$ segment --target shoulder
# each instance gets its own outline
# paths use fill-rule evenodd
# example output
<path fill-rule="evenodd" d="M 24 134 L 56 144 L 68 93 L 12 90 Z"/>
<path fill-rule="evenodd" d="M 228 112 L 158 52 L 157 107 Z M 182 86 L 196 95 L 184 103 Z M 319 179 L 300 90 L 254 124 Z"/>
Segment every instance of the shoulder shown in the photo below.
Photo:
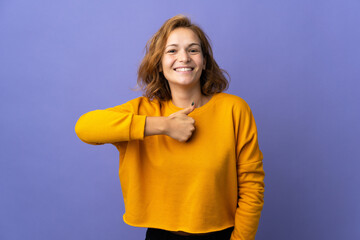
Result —
<path fill-rule="evenodd" d="M 126 103 L 124 104 L 129 104 L 133 106 L 154 106 L 159 105 L 159 101 L 155 99 L 151 100 L 149 98 L 143 96 L 130 100 Z"/>
<path fill-rule="evenodd" d="M 238 96 L 232 94 L 226 93 L 218 93 L 217 98 L 217 103 L 223 105 L 230 106 L 236 111 L 249 111 L 250 109 L 250 108 L 247 102 L 242 98 Z"/>
<path fill-rule="evenodd" d="M 139 114 L 142 113 L 150 113 L 155 111 L 155 112 L 159 109 L 160 109 L 161 102 L 156 99 L 150 100 L 149 98 L 142 96 L 131 100 L 121 105 L 117 106 L 117 108 L 125 110 L 131 112 Z"/>

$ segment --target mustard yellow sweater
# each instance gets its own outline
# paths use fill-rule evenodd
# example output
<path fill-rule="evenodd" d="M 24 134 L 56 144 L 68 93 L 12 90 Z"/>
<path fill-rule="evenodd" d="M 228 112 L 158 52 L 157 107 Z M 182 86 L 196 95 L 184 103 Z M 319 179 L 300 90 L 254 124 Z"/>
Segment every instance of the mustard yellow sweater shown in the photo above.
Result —
<path fill-rule="evenodd" d="M 127 224 L 138 227 L 147 227 L 164 229 L 172 231 L 183 231 L 193 233 L 201 233 L 217 231 L 234 226 L 231 240 L 244 239 L 249 240 L 255 238 L 261 211 L 263 206 L 264 180 L 264 174 L 262 161 L 263 157 L 258 145 L 256 125 L 250 109 L 244 100 L 236 96 L 224 93 L 214 94 L 209 102 L 188 114 L 196 121 L 195 125 L 196 129 L 188 143 L 179 142 L 165 135 L 157 135 L 144 137 L 144 129 L 146 116 L 167 116 L 182 109 L 173 105 L 171 101 L 160 102 L 156 100 L 150 101 L 144 97 L 139 97 L 124 104 L 113 108 L 92 111 L 81 116 L 76 125 L 75 130 L 79 138 L 83 141 L 90 144 L 99 144 L 110 143 L 114 144 L 120 152 L 119 174 L 125 206 L 125 213 L 122 218 Z"/>

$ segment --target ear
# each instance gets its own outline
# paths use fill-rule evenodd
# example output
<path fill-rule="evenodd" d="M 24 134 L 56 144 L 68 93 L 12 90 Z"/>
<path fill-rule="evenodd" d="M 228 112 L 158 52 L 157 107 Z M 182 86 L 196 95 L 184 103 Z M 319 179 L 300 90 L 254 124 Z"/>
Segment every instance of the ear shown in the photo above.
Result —
<path fill-rule="evenodd" d="M 203 68 L 201 69 L 206 70 L 206 58 L 204 58 L 203 64 Z"/>

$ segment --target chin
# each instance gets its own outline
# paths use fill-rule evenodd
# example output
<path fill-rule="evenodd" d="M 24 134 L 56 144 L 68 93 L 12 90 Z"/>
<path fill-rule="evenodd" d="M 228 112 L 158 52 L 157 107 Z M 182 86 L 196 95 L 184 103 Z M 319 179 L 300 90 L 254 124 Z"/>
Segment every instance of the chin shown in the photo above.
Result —
<path fill-rule="evenodd" d="M 185 81 L 185 79 L 183 80 L 169 81 L 170 86 L 171 85 L 182 86 L 186 86 L 190 87 L 191 86 L 195 86 L 199 81 L 190 80 L 186 79 Z"/>

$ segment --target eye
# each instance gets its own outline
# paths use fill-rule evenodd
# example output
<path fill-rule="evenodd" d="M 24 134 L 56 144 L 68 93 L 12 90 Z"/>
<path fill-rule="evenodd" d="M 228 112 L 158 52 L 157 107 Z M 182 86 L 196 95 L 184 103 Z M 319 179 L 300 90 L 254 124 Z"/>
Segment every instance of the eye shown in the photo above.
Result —
<path fill-rule="evenodd" d="M 171 49 L 166 52 L 168 53 L 175 53 L 177 51 L 175 49 Z"/>
<path fill-rule="evenodd" d="M 192 53 L 197 53 L 201 51 L 198 49 L 190 49 L 189 52 Z"/>

